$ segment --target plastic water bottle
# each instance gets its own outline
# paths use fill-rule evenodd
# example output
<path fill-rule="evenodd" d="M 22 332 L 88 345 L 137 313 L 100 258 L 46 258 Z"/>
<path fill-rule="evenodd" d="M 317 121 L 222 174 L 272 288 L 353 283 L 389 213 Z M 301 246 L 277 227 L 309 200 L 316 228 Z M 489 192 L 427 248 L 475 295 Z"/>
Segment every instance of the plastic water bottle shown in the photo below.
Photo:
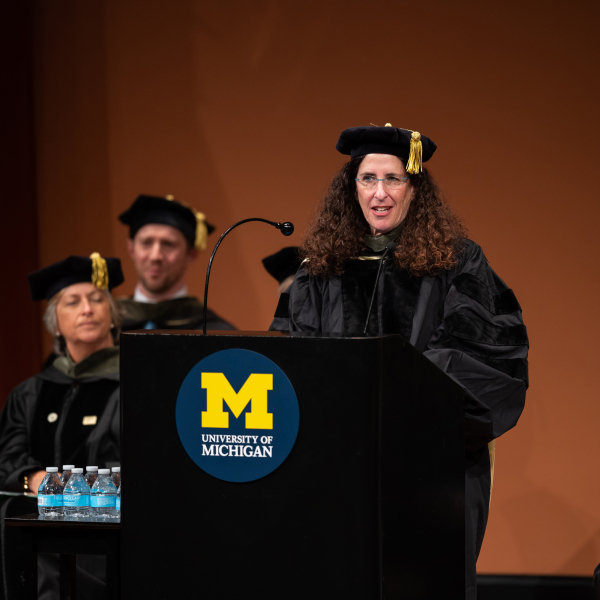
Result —
<path fill-rule="evenodd" d="M 58 470 L 57 467 L 47 467 L 46 474 L 41 483 L 38 489 L 38 510 L 39 514 L 48 517 L 59 517 L 63 515 L 63 486 L 57 474 Z"/>
<path fill-rule="evenodd" d="M 84 479 L 88 486 L 91 488 L 95 482 L 98 476 L 98 466 L 86 466 L 86 473 Z"/>
<path fill-rule="evenodd" d="M 121 485 L 120 485 L 117 492 L 116 506 L 116 510 L 118 515 L 119 520 L 120 519 L 121 513 Z"/>
<path fill-rule="evenodd" d="M 61 482 L 65 487 L 72 474 L 72 470 L 74 467 L 74 465 L 63 465 L 63 469 L 62 473 L 60 477 Z"/>
<path fill-rule="evenodd" d="M 85 518 L 90 516 L 90 489 L 83 477 L 83 468 L 72 468 L 73 473 L 64 489 L 63 498 L 64 513 L 66 517 L 77 518 Z"/>
<path fill-rule="evenodd" d="M 110 478 L 110 469 L 100 469 L 98 472 L 98 477 L 91 489 L 91 516 L 97 519 L 111 519 L 119 517 L 116 511 L 116 502 L 117 490 Z"/>
<path fill-rule="evenodd" d="M 112 467 L 112 470 L 111 479 L 116 488 L 119 488 L 121 484 L 121 475 L 120 471 L 121 471 L 120 467 Z"/>

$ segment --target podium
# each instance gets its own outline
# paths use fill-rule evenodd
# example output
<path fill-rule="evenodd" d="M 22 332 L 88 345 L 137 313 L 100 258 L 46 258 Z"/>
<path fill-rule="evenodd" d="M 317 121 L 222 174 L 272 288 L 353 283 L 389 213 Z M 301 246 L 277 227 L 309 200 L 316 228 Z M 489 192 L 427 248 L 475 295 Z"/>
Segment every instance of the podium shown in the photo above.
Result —
<path fill-rule="evenodd" d="M 246 332 L 140 331 L 121 335 L 122 470 L 126 481 L 121 526 L 121 589 L 123 598 L 235 600 L 244 598 L 266 600 L 373 599 L 464 599 L 465 496 L 464 471 L 464 390 L 398 335 L 350 337 L 328 334 L 291 334 L 276 332 Z M 211 437 L 226 434 L 225 425 L 245 428 L 246 432 L 265 434 L 272 419 L 272 438 L 295 417 L 280 418 L 278 390 L 286 377 L 298 401 L 297 434 L 286 432 L 287 455 L 273 471 L 248 481 L 231 481 L 229 471 L 221 471 L 219 453 L 233 466 L 232 477 L 244 477 L 244 451 L 261 470 L 271 458 L 267 447 L 246 437 Z M 230 357 L 235 365 L 239 355 L 274 363 L 271 390 L 264 372 L 255 382 L 265 381 L 267 402 L 260 404 L 260 387 L 239 389 L 246 377 L 243 360 L 235 383 L 228 374 L 218 374 L 220 357 Z M 216 376 L 231 380 L 230 400 L 209 387 Z M 218 474 L 206 472 L 203 461 L 211 461 Z M 243 440 L 241 450 L 232 450 L 235 440 Z"/>

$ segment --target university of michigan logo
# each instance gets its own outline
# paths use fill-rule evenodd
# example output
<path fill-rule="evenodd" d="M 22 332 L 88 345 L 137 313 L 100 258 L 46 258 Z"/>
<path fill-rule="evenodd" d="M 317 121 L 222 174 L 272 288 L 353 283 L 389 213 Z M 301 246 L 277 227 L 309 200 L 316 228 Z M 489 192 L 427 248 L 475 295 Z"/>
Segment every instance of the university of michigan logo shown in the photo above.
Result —
<path fill-rule="evenodd" d="M 287 457 L 293 448 L 299 428 L 299 407 L 295 392 L 288 378 L 278 366 L 265 356 L 249 350 L 233 349 L 215 353 L 200 361 L 187 375 L 179 391 L 176 408 L 176 422 L 180 440 L 191 459 L 204 471 L 217 478 L 233 482 L 246 482 L 262 478 L 276 469 Z"/>

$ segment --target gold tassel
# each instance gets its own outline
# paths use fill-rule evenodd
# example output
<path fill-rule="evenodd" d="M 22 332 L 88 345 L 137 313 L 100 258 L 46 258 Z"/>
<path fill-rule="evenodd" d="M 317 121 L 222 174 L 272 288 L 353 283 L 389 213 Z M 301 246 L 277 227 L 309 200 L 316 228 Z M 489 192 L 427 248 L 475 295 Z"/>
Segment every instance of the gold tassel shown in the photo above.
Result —
<path fill-rule="evenodd" d="M 91 281 L 93 285 L 99 289 L 107 289 L 109 284 L 108 270 L 106 261 L 99 253 L 95 252 L 90 255 L 90 259 L 92 260 L 92 276 Z"/>
<path fill-rule="evenodd" d="M 198 212 L 183 202 L 178 203 L 192 211 L 196 219 L 196 226 L 195 247 L 200 251 L 205 250 L 207 246 L 208 230 L 206 224 L 205 214 Z M 168 194 L 165 198 L 170 201 L 176 201 L 173 195 Z"/>
<path fill-rule="evenodd" d="M 194 212 L 196 219 L 196 231 L 195 246 L 199 251 L 203 251 L 207 248 L 208 229 L 206 224 L 205 215 L 202 213 L 195 211 Z"/>
<path fill-rule="evenodd" d="M 410 146 L 410 152 L 408 161 L 406 167 L 406 172 L 410 174 L 416 174 L 422 172 L 422 147 L 421 136 L 419 132 L 413 131 L 411 135 Z"/>

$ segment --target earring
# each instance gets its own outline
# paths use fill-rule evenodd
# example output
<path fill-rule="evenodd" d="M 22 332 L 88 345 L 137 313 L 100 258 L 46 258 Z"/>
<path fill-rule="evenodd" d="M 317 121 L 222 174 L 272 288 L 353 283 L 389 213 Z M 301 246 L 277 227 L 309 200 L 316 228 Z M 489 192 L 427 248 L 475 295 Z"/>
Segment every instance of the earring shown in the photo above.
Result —
<path fill-rule="evenodd" d="M 111 323 L 110 327 L 111 329 L 114 328 L 114 323 Z"/>
<path fill-rule="evenodd" d="M 60 337 L 61 333 L 60 335 L 60 332 L 56 331 L 55 333 L 55 337 Z"/>

